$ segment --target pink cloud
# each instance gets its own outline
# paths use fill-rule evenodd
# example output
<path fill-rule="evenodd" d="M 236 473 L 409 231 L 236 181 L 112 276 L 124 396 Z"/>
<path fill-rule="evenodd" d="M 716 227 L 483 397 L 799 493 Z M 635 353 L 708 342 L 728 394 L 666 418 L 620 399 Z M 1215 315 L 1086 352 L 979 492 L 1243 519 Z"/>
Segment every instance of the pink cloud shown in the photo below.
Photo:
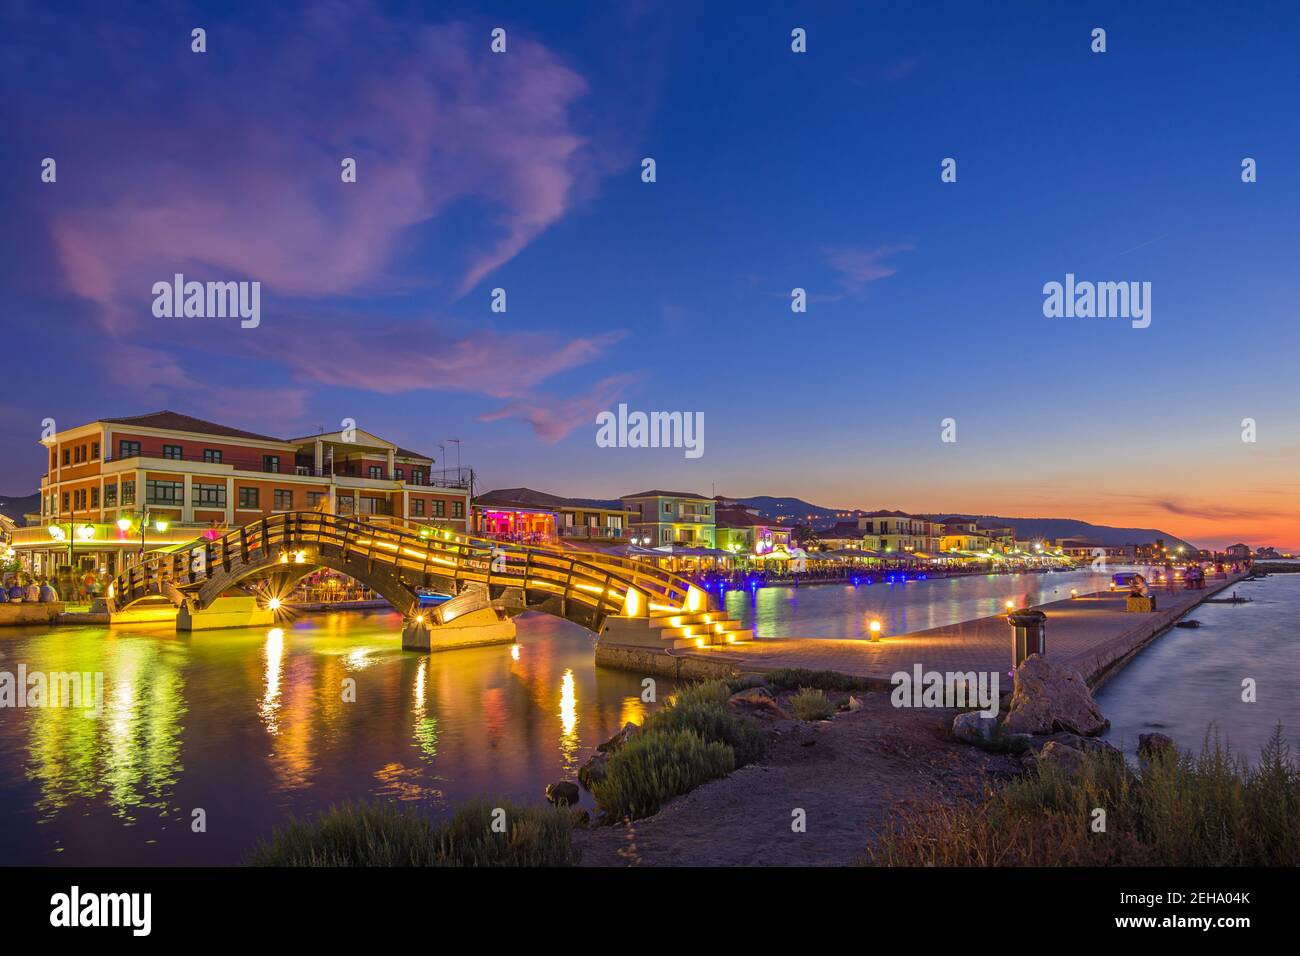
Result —
<path fill-rule="evenodd" d="M 542 441 L 555 444 L 579 427 L 590 425 L 594 429 L 595 416 L 601 411 L 610 409 L 624 390 L 630 380 L 630 376 L 613 376 L 600 381 L 587 394 L 560 399 L 550 398 L 536 398 L 512 402 L 500 409 L 480 416 L 480 420 L 487 421 L 515 418 L 527 422 Z"/>
<path fill-rule="evenodd" d="M 86 199 L 58 213 L 49 228 L 70 291 L 101 305 L 100 322 L 112 334 L 132 334 L 151 318 L 149 286 L 181 269 L 194 278 L 261 279 L 265 295 L 304 298 L 374 291 L 411 229 L 469 205 L 482 211 L 483 235 L 456 242 L 463 255 L 429 264 L 462 294 L 508 260 L 573 207 L 580 183 L 595 173 L 571 113 L 588 88 L 585 80 L 538 43 L 513 35 L 506 56 L 492 56 L 485 37 L 461 24 L 409 28 L 371 12 L 350 13 L 336 7 L 264 50 L 266 39 L 241 37 L 229 95 L 218 96 L 207 85 L 183 98 L 183 108 L 159 103 L 160 115 L 140 114 L 141 91 L 97 103 L 94 116 L 64 118 L 100 144 L 95 166 L 78 172 L 89 180 Z M 339 164 L 344 156 L 357 159 L 358 183 L 342 184 Z"/>
<path fill-rule="evenodd" d="M 863 249 L 851 247 L 829 247 L 824 250 L 828 263 L 840 276 L 842 285 L 850 291 L 859 291 L 866 283 L 893 276 L 897 271 L 897 266 L 884 261 L 901 252 L 912 251 L 913 245 L 905 243 L 899 243 L 870 249 Z"/>
<path fill-rule="evenodd" d="M 320 323 L 313 326 L 310 336 L 299 337 L 270 331 L 267 335 L 248 338 L 250 351 L 288 363 L 298 381 L 356 388 L 389 395 L 425 389 L 470 391 L 501 399 L 526 396 L 534 387 L 560 373 L 595 361 L 624 336 L 619 331 L 567 339 L 539 332 L 481 330 L 457 337 L 448 329 L 432 322 L 380 324 L 360 319 L 345 325 Z"/>

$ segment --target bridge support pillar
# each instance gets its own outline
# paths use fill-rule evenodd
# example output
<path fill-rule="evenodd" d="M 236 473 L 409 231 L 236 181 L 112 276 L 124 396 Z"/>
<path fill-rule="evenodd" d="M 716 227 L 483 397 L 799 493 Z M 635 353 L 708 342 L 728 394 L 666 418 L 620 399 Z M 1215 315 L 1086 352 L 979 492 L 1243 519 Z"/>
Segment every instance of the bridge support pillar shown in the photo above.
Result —
<path fill-rule="evenodd" d="M 495 609 L 485 608 L 456 617 L 454 623 L 437 624 L 426 617 L 416 620 L 408 620 L 403 628 L 402 639 L 402 649 L 430 652 L 469 647 L 514 643 L 516 638 L 516 628 L 513 620 L 498 613 Z"/>
<path fill-rule="evenodd" d="M 176 630 L 181 631 L 194 631 L 225 628 L 250 627 L 270 627 L 276 624 L 275 612 L 261 606 L 257 598 L 250 596 L 223 596 L 214 601 L 207 609 L 191 610 L 188 604 L 182 606 L 176 614 Z"/>

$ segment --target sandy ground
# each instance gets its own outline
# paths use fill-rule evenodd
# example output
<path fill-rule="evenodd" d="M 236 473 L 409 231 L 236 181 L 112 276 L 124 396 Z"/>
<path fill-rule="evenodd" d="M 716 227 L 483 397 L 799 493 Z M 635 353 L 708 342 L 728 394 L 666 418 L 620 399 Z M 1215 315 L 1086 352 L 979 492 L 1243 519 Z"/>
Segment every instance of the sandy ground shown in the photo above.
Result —
<path fill-rule="evenodd" d="M 892 809 L 928 799 L 975 799 L 988 784 L 1019 773 L 1019 761 L 948 740 L 954 710 L 895 709 L 886 693 L 855 694 L 864 704 L 862 711 L 838 714 L 831 722 L 762 721 L 773 739 L 767 758 L 673 800 L 658 814 L 627 827 L 592 825 L 574 832 L 586 866 L 625 866 L 635 859 L 637 865 L 718 866 L 851 865 L 859 862 Z M 792 832 L 793 812 L 798 807 L 806 812 L 806 833 Z"/>

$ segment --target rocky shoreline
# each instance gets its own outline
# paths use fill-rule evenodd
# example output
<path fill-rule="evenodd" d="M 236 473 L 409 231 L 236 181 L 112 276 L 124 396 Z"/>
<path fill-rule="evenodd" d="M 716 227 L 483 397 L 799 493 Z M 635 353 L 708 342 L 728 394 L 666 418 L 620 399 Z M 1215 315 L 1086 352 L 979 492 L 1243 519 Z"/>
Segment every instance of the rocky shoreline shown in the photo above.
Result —
<path fill-rule="evenodd" d="M 756 686 L 735 693 L 730 709 L 758 722 L 769 739 L 767 757 L 672 800 L 653 816 L 628 823 L 579 825 L 573 836 L 584 866 L 660 865 L 853 865 L 863 862 L 893 813 L 937 802 L 978 801 L 999 783 L 1037 771 L 1041 763 L 1051 763 L 1070 774 L 1089 752 L 1119 752 L 1096 737 L 1109 727 L 1080 675 L 1034 655 L 1018 668 L 1015 688 L 996 717 L 947 708 L 895 706 L 890 693 L 881 691 L 825 692 L 836 712 L 827 720 L 800 721 L 791 715 L 795 693 Z M 629 726 L 583 769 L 584 785 L 601 772 L 608 754 L 637 733 Z M 1171 741 L 1151 739 L 1143 747 L 1158 749 Z"/>

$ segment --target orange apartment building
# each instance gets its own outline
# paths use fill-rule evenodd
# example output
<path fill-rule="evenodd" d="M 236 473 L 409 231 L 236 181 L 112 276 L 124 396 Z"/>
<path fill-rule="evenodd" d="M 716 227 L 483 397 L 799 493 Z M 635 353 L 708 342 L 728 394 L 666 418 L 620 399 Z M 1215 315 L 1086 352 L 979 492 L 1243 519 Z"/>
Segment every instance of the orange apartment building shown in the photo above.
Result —
<path fill-rule="evenodd" d="M 138 551 L 183 544 L 210 530 L 240 526 L 278 512 L 320 510 L 379 523 L 407 523 L 467 532 L 472 488 L 469 469 L 453 474 L 434 470 L 434 460 L 359 429 L 282 440 L 167 411 L 129 418 L 102 419 L 58 433 L 44 442 L 48 450 L 48 472 L 42 479 L 39 524 L 14 530 L 12 545 L 34 570 L 47 574 L 64 564 L 115 571 Z"/>

